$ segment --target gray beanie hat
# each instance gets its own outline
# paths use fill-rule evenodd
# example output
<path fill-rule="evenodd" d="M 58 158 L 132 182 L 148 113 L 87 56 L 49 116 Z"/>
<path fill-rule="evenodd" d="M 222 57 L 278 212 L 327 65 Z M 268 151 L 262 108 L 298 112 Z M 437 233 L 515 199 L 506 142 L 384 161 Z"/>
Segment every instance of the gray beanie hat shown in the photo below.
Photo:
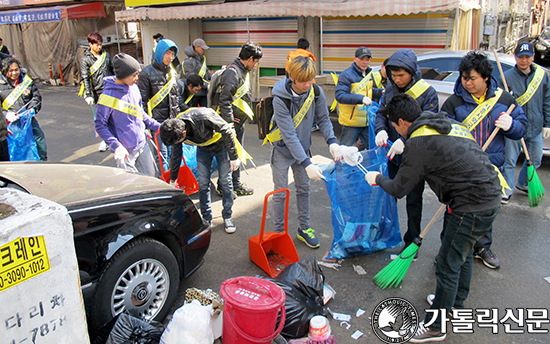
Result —
<path fill-rule="evenodd" d="M 115 55 L 113 59 L 113 66 L 115 75 L 117 79 L 121 80 L 136 73 L 141 71 L 140 66 L 136 59 L 129 55 L 124 53 L 120 53 Z"/>

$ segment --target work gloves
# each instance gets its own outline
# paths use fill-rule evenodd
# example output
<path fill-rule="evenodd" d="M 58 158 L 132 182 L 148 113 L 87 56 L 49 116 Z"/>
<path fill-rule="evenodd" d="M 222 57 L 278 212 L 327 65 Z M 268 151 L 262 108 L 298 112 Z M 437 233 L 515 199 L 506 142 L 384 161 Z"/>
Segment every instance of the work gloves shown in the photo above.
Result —
<path fill-rule="evenodd" d="M 369 185 L 373 186 L 377 186 L 378 185 L 376 182 L 376 177 L 381 173 L 377 172 L 373 172 L 369 171 L 365 176 L 365 180 L 369 183 Z"/>
<path fill-rule="evenodd" d="M 542 133 L 543 139 L 546 139 L 550 137 L 550 128 L 542 128 Z"/>
<path fill-rule="evenodd" d="M 125 158 L 129 158 L 129 153 L 125 147 L 121 145 L 115 150 L 114 155 L 114 159 L 118 161 L 120 161 L 121 164 L 124 164 Z"/>
<path fill-rule="evenodd" d="M 343 157 L 342 148 L 346 146 L 341 146 L 335 143 L 333 143 L 329 145 L 329 150 L 335 162 L 340 161 Z"/>
<path fill-rule="evenodd" d="M 326 179 L 323 174 L 321 169 L 317 166 L 313 164 L 309 164 L 305 169 L 308 176 L 311 180 L 324 180 Z"/>
<path fill-rule="evenodd" d="M 508 131 L 511 127 L 513 122 L 513 118 L 509 115 L 508 114 L 503 112 L 495 122 L 495 126 L 503 130 L 504 131 Z"/>
<path fill-rule="evenodd" d="M 365 105 L 370 106 L 372 104 L 372 100 L 368 97 L 367 96 L 363 97 L 362 103 Z"/>
<path fill-rule="evenodd" d="M 231 171 L 235 171 L 239 169 L 241 162 L 239 158 L 230 161 L 231 169 Z"/>
<path fill-rule="evenodd" d="M 375 138 L 375 142 L 378 147 L 385 146 L 387 145 L 388 135 L 386 131 L 385 130 L 381 130 L 376 136 Z"/>
<path fill-rule="evenodd" d="M 87 97 L 86 96 L 85 101 L 88 105 L 92 105 L 94 104 L 94 100 L 93 97 Z"/>
<path fill-rule="evenodd" d="M 6 120 L 9 122 L 13 122 L 17 120 L 18 118 L 17 114 L 15 112 L 11 111 L 7 111 L 7 113 L 5 115 Z"/>
<path fill-rule="evenodd" d="M 388 152 L 387 157 L 391 160 L 393 159 L 395 155 L 398 155 L 403 153 L 405 146 L 405 145 L 402 139 L 397 139 L 393 144 L 389 151 Z"/>

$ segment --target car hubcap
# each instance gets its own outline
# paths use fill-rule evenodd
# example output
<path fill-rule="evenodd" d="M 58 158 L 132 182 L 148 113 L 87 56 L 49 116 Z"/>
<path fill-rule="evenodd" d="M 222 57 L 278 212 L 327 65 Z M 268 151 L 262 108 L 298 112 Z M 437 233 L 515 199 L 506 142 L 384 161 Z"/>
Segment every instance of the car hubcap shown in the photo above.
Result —
<path fill-rule="evenodd" d="M 127 310 L 133 315 L 148 320 L 153 319 L 157 313 L 161 310 L 166 300 L 170 284 L 168 272 L 164 265 L 156 259 L 145 259 L 137 262 L 132 265 L 121 274 L 114 288 L 111 300 L 111 313 L 115 316 Z"/>

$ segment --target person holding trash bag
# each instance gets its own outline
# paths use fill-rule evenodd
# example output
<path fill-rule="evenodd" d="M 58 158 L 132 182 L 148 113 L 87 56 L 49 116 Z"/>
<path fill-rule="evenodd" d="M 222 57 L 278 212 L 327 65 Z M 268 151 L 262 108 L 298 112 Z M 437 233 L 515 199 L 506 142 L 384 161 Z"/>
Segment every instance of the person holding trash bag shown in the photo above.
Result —
<path fill-rule="evenodd" d="M 441 246 L 436 259 L 436 277 L 437 283 L 435 298 L 431 294 L 427 299 L 432 302 L 430 309 L 414 336 L 410 339 L 411 343 L 438 341 L 445 339 L 446 333 L 443 328 L 451 308 L 464 308 L 464 302 L 468 296 L 473 267 L 473 250 L 475 242 L 490 228 L 500 209 L 501 188 L 497 172 L 488 157 L 464 125 L 449 118 L 443 113 L 423 112 L 417 101 L 407 94 L 397 94 L 386 104 L 384 112 L 396 130 L 406 142 L 399 170 L 392 180 L 377 172 L 371 171 L 364 177 L 370 185 L 378 185 L 390 195 L 400 198 L 406 195 L 421 181 L 426 180 L 441 202 L 448 206 L 444 216 L 444 227 Z M 423 325 L 432 321 L 429 327 Z"/>
<path fill-rule="evenodd" d="M 225 231 L 230 234 L 236 232 L 236 227 L 232 219 L 233 194 L 231 172 L 239 168 L 240 162 L 237 151 L 237 144 L 230 125 L 225 121 L 212 109 L 202 107 L 197 108 L 191 108 L 181 113 L 175 118 L 164 121 L 160 128 L 160 139 L 167 145 L 174 145 L 184 143 L 197 146 L 197 160 L 200 207 L 202 218 L 212 226 L 212 214 L 210 184 L 212 160 L 215 156 L 218 166 L 219 180 L 222 190 L 222 202 L 223 208 L 222 213 Z"/>
<path fill-rule="evenodd" d="M 483 146 L 495 128 L 500 128 L 497 134 L 486 150 L 492 163 L 501 171 L 505 158 L 505 139 L 520 140 L 525 133 L 528 122 L 522 109 L 508 92 L 497 87 L 497 82 L 492 76 L 493 67 L 487 56 L 483 52 L 471 51 L 463 57 L 458 68 L 461 76 L 455 83 L 454 94 L 449 97 L 442 106 L 442 111 L 446 112 L 450 118 L 464 123 L 469 129 L 479 145 Z M 492 241 L 492 228 L 475 244 L 474 257 L 482 260 L 487 267 L 494 269 L 500 267 L 500 262 L 491 249 Z M 505 113 L 511 104 L 517 105 L 510 115 Z"/>
<path fill-rule="evenodd" d="M 26 110 L 34 110 L 35 115 L 32 117 L 31 121 L 33 136 L 37 146 L 37 150 L 41 161 L 47 161 L 47 148 L 45 136 L 36 118 L 36 114 L 41 110 L 42 103 L 42 98 L 34 81 L 26 74 L 26 70 L 21 68 L 20 61 L 12 57 L 2 60 L 1 65 L 2 76 L 0 78 L 0 101 L 7 121 L 12 122 L 17 120 L 18 114 Z"/>
<path fill-rule="evenodd" d="M 436 90 L 422 79 L 422 74 L 417 62 L 417 57 L 411 49 L 400 49 L 389 58 L 386 67 L 389 83 L 381 99 L 375 122 L 376 143 L 378 147 L 386 145 L 388 140 L 394 142 L 389 152 L 388 172 L 391 179 L 395 176 L 400 166 L 400 155 L 405 147 L 404 141 L 384 114 L 385 105 L 397 94 L 406 93 L 412 96 L 424 111 L 439 112 L 439 102 Z M 407 224 L 407 231 L 403 237 L 404 249 L 420 234 L 421 228 L 423 194 L 425 183 L 421 179 L 406 198 Z"/>
<path fill-rule="evenodd" d="M 102 48 L 103 38 L 98 32 L 92 32 L 87 35 L 87 38 L 89 46 L 85 51 L 80 64 L 81 77 L 82 81 L 79 96 L 84 97 L 87 104 L 91 106 L 96 103 L 104 88 L 103 77 L 114 75 L 111 56 Z M 107 151 L 108 147 L 103 140 L 97 149 L 101 152 Z"/>
<path fill-rule="evenodd" d="M 310 161 L 311 127 L 315 117 L 323 136 L 335 161 L 339 161 L 342 157 L 341 151 L 334 134 L 332 125 L 330 120 L 325 96 L 321 88 L 314 83 L 316 71 L 313 61 L 309 57 L 298 56 L 293 58 L 288 68 L 289 77 L 275 83 L 273 90 L 273 118 L 276 125 L 267 136 L 268 141 L 273 144 L 270 160 L 275 191 L 288 187 L 288 168 L 292 169 L 295 183 L 299 225 L 298 232 L 298 238 L 311 248 L 318 248 L 320 243 L 310 225 L 310 179 L 317 180 L 324 179 L 321 169 Z M 284 231 L 285 199 L 285 193 L 278 193 L 273 196 L 273 218 L 275 230 L 280 232 Z"/>
<path fill-rule="evenodd" d="M 541 166 L 543 151 L 543 140 L 550 137 L 550 79 L 543 68 L 534 64 L 534 46 L 528 42 L 519 42 L 515 50 L 515 57 L 516 63 L 515 67 L 505 72 L 505 78 L 511 92 L 525 113 L 529 121 L 524 138 L 531 160 L 535 169 Z M 501 202 L 506 205 L 514 191 L 514 181 L 516 164 L 522 148 L 521 141 L 506 138 L 505 149 L 505 160 L 503 168 L 503 174 L 510 188 L 506 190 L 506 194 Z M 516 189 L 524 192 L 528 192 L 527 162 L 525 158 L 515 186 Z M 503 83 L 499 80 L 499 86 L 503 87 Z"/>
<path fill-rule="evenodd" d="M 114 153 L 114 157 L 118 167 L 125 169 L 130 172 L 143 174 L 155 177 L 156 172 L 153 157 L 146 139 L 145 128 L 155 133 L 161 125 L 145 113 L 142 107 L 141 95 L 136 84 L 140 70 L 139 63 L 131 56 L 120 52 L 113 59 L 115 76 L 104 77 L 105 88 L 98 100 L 95 124 L 96 131 Z"/>

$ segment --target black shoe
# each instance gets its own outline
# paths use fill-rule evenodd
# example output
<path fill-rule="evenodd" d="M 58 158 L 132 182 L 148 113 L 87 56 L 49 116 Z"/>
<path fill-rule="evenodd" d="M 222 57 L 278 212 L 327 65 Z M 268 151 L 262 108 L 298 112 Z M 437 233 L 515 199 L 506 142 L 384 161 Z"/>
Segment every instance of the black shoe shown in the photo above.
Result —
<path fill-rule="evenodd" d="M 512 193 L 511 195 L 505 196 L 504 195 L 501 199 L 501 204 L 503 204 L 504 205 L 509 203 L 511 196 L 512 198 Z"/>
<path fill-rule="evenodd" d="M 218 184 L 218 187 L 216 189 L 216 194 L 220 197 L 222 197 L 223 193 L 221 188 Z M 233 199 L 236 199 L 237 197 L 237 196 L 234 192 L 233 194 Z"/>
<path fill-rule="evenodd" d="M 254 192 L 254 190 L 252 188 L 248 187 L 244 184 L 240 183 L 242 184 L 236 185 L 234 185 L 233 188 L 234 193 L 238 196 L 248 195 L 252 195 Z"/>
<path fill-rule="evenodd" d="M 525 192 L 523 193 L 528 193 L 528 188 L 525 188 L 516 186 L 515 188 L 520 191 Z"/>
<path fill-rule="evenodd" d="M 480 252 L 474 253 L 474 258 L 476 258 L 481 259 L 486 266 L 492 269 L 495 269 L 500 267 L 500 262 L 498 259 L 491 250 L 490 248 L 484 248 L 479 251 Z"/>
<path fill-rule="evenodd" d="M 413 337 L 408 341 L 411 343 L 422 343 L 429 342 L 442 341 L 446 338 L 446 334 L 441 332 L 440 330 L 433 330 L 429 328 L 424 326 L 424 322 L 421 322 L 419 325 L 417 330 Z"/>

